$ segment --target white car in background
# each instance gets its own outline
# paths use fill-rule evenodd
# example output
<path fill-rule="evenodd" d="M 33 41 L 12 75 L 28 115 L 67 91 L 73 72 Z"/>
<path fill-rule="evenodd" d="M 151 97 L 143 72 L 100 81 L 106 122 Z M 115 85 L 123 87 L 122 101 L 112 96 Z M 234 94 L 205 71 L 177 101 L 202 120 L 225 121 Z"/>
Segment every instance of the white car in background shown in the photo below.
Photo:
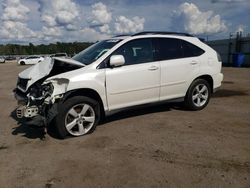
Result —
<path fill-rule="evenodd" d="M 1 57 L 0 58 L 0 63 L 5 63 L 5 58 Z"/>
<path fill-rule="evenodd" d="M 26 65 L 32 64 L 36 64 L 44 60 L 44 58 L 39 56 L 37 56 L 33 55 L 35 56 L 31 56 L 24 58 L 20 59 L 18 62 L 19 65 L 25 65 L 28 64 Z"/>

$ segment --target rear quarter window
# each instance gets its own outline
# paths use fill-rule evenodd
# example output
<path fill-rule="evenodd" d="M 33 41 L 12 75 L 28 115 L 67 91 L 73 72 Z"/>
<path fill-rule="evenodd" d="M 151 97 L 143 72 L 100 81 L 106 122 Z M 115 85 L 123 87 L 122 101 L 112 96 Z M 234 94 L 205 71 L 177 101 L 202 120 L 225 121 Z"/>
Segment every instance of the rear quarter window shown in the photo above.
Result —
<path fill-rule="evenodd" d="M 182 51 L 184 59 L 186 57 L 194 57 L 202 55 L 205 51 L 195 45 L 192 44 L 186 41 L 182 40 L 181 39 Z"/>

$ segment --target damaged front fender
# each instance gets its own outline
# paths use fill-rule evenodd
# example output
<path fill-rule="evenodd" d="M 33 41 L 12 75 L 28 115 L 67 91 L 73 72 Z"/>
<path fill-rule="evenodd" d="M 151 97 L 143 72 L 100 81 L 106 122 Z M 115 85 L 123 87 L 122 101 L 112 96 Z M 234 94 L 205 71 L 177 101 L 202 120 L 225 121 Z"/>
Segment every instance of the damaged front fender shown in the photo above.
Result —
<path fill-rule="evenodd" d="M 67 92 L 68 84 L 69 84 L 69 80 L 64 78 L 54 78 L 50 80 L 46 80 L 43 84 L 44 85 L 51 85 L 53 91 L 52 92 L 50 96 L 45 99 L 45 102 L 48 103 L 53 103 L 51 104 L 55 103 L 56 100 L 62 98 L 65 93 Z"/>

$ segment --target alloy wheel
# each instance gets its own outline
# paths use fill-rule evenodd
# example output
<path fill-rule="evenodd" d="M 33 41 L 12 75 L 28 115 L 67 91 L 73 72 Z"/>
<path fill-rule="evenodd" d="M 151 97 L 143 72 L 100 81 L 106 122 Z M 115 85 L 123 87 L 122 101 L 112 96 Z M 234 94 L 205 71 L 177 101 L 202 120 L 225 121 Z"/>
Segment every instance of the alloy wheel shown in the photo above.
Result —
<path fill-rule="evenodd" d="M 80 136 L 86 134 L 90 131 L 93 126 L 95 122 L 95 112 L 93 108 L 89 105 L 85 103 L 81 104 L 78 104 L 72 107 L 67 113 L 65 117 L 65 125 L 66 129 L 71 135 L 76 136 Z"/>
<path fill-rule="evenodd" d="M 193 91 L 192 96 L 192 100 L 195 106 L 200 107 L 201 107 L 206 104 L 206 103 L 208 99 L 209 92 L 207 86 L 204 84 L 200 84 L 196 86 Z"/>

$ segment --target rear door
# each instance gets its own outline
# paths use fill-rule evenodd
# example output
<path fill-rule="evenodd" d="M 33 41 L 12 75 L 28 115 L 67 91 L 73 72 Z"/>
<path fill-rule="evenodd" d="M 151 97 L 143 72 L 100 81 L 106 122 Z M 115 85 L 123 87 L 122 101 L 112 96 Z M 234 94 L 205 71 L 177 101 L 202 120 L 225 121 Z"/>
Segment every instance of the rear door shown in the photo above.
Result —
<path fill-rule="evenodd" d="M 30 56 L 26 58 L 26 60 L 25 64 L 33 64 L 33 56 Z"/>
<path fill-rule="evenodd" d="M 26 64 L 36 64 L 38 60 L 38 57 L 36 56 L 31 56 L 27 58 Z"/>
<path fill-rule="evenodd" d="M 40 57 L 36 56 L 34 56 L 32 63 L 34 64 L 38 63 L 38 62 L 40 59 Z"/>
<path fill-rule="evenodd" d="M 181 97 L 185 96 L 188 87 L 189 87 L 188 83 L 199 73 L 200 59 L 199 57 L 194 55 L 189 51 L 187 51 L 188 47 L 186 46 L 191 43 L 189 43 L 183 40 L 178 39 L 174 38 L 158 38 L 156 44 L 157 42 L 157 58 L 160 62 L 161 70 L 161 77 L 160 86 L 161 84 L 160 93 L 160 100 L 172 99 Z"/>
<path fill-rule="evenodd" d="M 137 39 L 130 41 L 126 43 L 115 51 L 112 55 L 123 55 L 125 59 L 125 65 L 121 66 L 122 67 L 108 68 L 106 70 L 106 85 L 108 105 L 110 110 L 152 102 L 159 101 L 160 87 L 159 89 L 160 81 L 160 67 L 159 62 L 154 62 L 154 48 L 152 42 L 152 40 L 148 38 L 149 39 Z"/>

